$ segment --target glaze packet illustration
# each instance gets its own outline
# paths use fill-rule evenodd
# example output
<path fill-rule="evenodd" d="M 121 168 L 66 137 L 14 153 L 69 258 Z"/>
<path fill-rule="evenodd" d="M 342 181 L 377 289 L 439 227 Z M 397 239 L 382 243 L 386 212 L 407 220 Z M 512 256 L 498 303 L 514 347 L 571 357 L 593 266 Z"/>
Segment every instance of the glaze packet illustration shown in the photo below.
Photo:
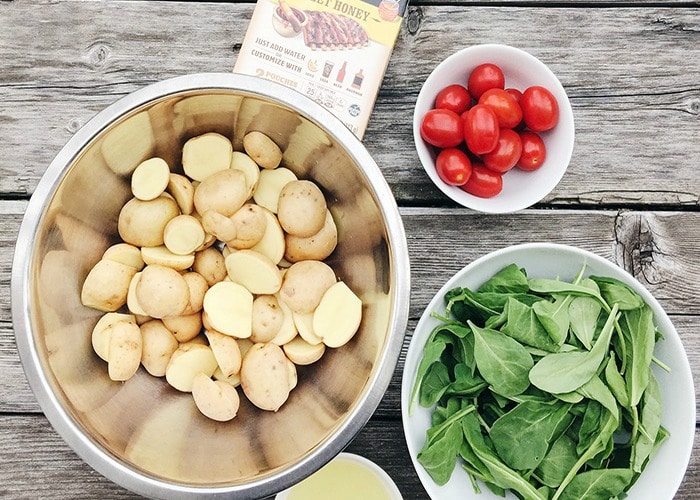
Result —
<path fill-rule="evenodd" d="M 325 107 L 337 117 L 359 138 L 363 137 L 399 31 L 408 0 L 258 0 L 233 71 L 239 73 L 253 75 L 281 83 L 300 92 Z"/>

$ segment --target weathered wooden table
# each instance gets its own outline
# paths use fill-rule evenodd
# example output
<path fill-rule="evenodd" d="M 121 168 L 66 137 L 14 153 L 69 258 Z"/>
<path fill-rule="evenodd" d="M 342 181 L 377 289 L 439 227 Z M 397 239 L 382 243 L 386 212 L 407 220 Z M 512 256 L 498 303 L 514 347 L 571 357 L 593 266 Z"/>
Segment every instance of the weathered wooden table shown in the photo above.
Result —
<path fill-rule="evenodd" d="M 386 177 L 399 204 L 407 233 L 412 269 L 411 309 L 404 347 L 429 299 L 453 273 L 478 256 L 507 245 L 535 241 L 563 242 L 596 252 L 626 268 L 651 290 L 668 312 L 682 338 L 699 386 L 700 362 L 700 212 L 700 13 L 696 2 L 671 0 L 649 1 L 459 1 L 443 0 L 435 2 L 415 1 L 409 8 L 364 140 Z M 16 235 L 29 197 L 49 162 L 74 132 L 97 112 L 120 97 L 147 84 L 186 73 L 231 70 L 237 56 L 254 4 L 156 1 L 1 0 L 0 5 L 0 345 L 0 497 L 11 498 L 131 498 L 136 496 L 98 475 L 69 449 L 43 416 L 23 374 L 15 345 L 10 308 L 10 271 Z M 455 206 L 433 186 L 419 164 L 412 142 L 411 123 L 413 106 L 422 82 L 441 59 L 464 46 L 490 41 L 524 48 L 547 63 L 560 79 L 572 100 L 577 132 L 571 167 L 553 193 L 535 207 L 510 215 L 483 215 Z M 379 462 L 397 482 L 405 498 L 426 498 L 408 456 L 400 420 L 400 380 L 403 364 L 402 355 L 387 393 L 373 418 L 347 449 Z M 696 441 L 693 457 L 677 498 L 700 498 L 700 442 Z"/>

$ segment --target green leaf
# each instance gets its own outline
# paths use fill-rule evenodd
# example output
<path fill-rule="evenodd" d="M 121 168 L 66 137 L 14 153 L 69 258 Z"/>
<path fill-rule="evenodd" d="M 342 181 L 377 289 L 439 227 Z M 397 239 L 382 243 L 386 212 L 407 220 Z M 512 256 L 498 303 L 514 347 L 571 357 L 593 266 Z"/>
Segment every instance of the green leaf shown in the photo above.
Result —
<path fill-rule="evenodd" d="M 562 494 L 564 490 L 576 475 L 586 462 L 594 457 L 601 452 L 605 450 L 612 439 L 612 435 L 617 427 L 617 422 L 611 414 L 606 411 L 603 417 L 599 422 L 599 431 L 596 436 L 591 442 L 589 446 L 579 457 L 579 458 L 569 471 L 553 496 L 550 500 L 557 500 Z M 599 403 L 592 402 L 594 405 Z"/>
<path fill-rule="evenodd" d="M 434 363 L 429 368 L 422 381 L 419 397 L 419 401 L 420 405 L 427 408 L 436 404 L 447 390 L 451 382 L 447 368 L 444 364 L 438 363 Z"/>
<path fill-rule="evenodd" d="M 633 310 L 624 311 L 619 321 L 620 327 L 627 344 L 627 369 L 625 376 L 627 390 L 631 406 L 637 406 L 649 380 L 649 368 L 652 359 L 655 342 L 655 328 L 653 322 L 653 312 L 649 306 L 645 304 L 644 306 Z"/>
<path fill-rule="evenodd" d="M 650 368 L 649 371 L 649 383 L 643 395 L 640 416 L 640 424 L 643 431 L 639 433 L 637 440 L 634 442 L 633 447 L 632 467 L 635 472 L 641 473 L 647 460 L 654 449 L 658 433 L 661 427 L 662 407 L 661 392 L 658 383 Z"/>
<path fill-rule="evenodd" d="M 551 302 L 543 300 L 534 304 L 532 308 L 540 322 L 548 333 L 552 340 L 558 345 L 563 344 L 568 336 L 570 319 L 568 312 L 569 306 L 574 297 L 569 295 L 560 297 Z"/>
<path fill-rule="evenodd" d="M 574 466 L 578 458 L 576 451 L 576 443 L 566 434 L 562 434 L 552 445 L 548 453 L 535 471 L 542 483 L 552 488 L 557 488 L 561 483 L 570 469 Z"/>
<path fill-rule="evenodd" d="M 572 419 L 569 415 L 569 406 L 558 403 L 542 403 L 534 401 L 524 401 L 496 421 L 491 428 L 489 435 L 498 454 L 506 465 L 517 470 L 528 470 L 536 468 L 544 458 L 550 446 L 562 429 L 568 426 Z M 522 445 L 527 442 L 527 446 Z"/>
<path fill-rule="evenodd" d="M 595 374 L 591 379 L 576 391 L 587 398 L 598 402 L 614 416 L 616 420 L 620 420 L 620 414 L 616 398 L 606 384 Z"/>
<path fill-rule="evenodd" d="M 482 285 L 477 292 L 488 292 L 501 294 L 508 293 L 527 293 L 529 289 L 527 276 L 524 270 L 514 264 L 510 264 L 499 271 Z"/>
<path fill-rule="evenodd" d="M 556 294 L 561 294 L 577 296 L 591 297 L 599 301 L 602 307 L 607 311 L 610 309 L 608 305 L 600 294 L 596 291 L 585 285 L 568 283 L 563 281 L 552 279 L 543 279 L 533 279 L 529 280 L 529 286 L 530 290 L 537 293 L 553 295 Z"/>
<path fill-rule="evenodd" d="M 499 330 L 521 343 L 549 352 L 555 352 L 559 350 L 559 346 L 554 342 L 536 315 L 534 309 L 537 304 L 529 306 L 511 297 L 506 304 L 502 315 L 505 319 L 505 323 Z M 537 303 L 546 303 L 546 301 L 541 301 Z"/>
<path fill-rule="evenodd" d="M 621 311 L 637 309 L 644 306 L 645 302 L 639 295 L 626 285 L 620 281 L 614 278 L 595 276 L 590 277 L 598 285 L 601 295 L 608 304 L 617 303 Z"/>
<path fill-rule="evenodd" d="M 426 443 L 417 456 L 418 461 L 437 484 L 444 485 L 450 478 L 457 462 L 457 458 L 463 439 L 463 435 L 461 419 L 466 415 L 474 412 L 474 406 L 467 406 L 444 421 L 428 430 Z"/>
<path fill-rule="evenodd" d="M 564 500 L 599 499 L 607 499 L 616 497 L 624 492 L 632 480 L 633 476 L 633 472 L 629 469 L 602 469 L 600 470 L 592 470 L 580 473 L 574 478 L 564 490 L 560 498 Z"/>
<path fill-rule="evenodd" d="M 474 353 L 478 369 L 481 375 L 491 386 L 493 391 L 503 396 L 513 396 L 524 392 L 530 384 L 527 375 L 533 365 L 532 357 L 522 345 L 515 340 L 500 332 L 495 330 L 480 328 L 470 322 L 468 323 L 475 335 L 475 344 Z"/>
<path fill-rule="evenodd" d="M 618 402 L 622 407 L 629 408 L 630 404 L 628 395 L 626 391 L 626 387 L 624 379 L 618 370 L 614 353 L 611 353 L 608 360 L 605 370 L 605 378 L 608 386 Z"/>
<path fill-rule="evenodd" d="M 597 323 L 602 307 L 599 301 L 595 298 L 583 296 L 579 296 L 573 298 L 569 306 L 569 312 L 570 328 L 578 340 L 589 350 L 595 337 Z M 588 278 L 580 282 L 581 286 L 589 287 L 598 293 L 598 287 L 596 283 Z"/>
<path fill-rule="evenodd" d="M 465 438 L 469 443 L 474 453 L 488 470 L 493 478 L 493 484 L 505 489 L 511 489 L 517 492 L 525 500 L 546 500 L 546 498 L 539 493 L 535 487 L 519 474 L 507 466 L 491 449 L 487 444 L 480 430 L 480 425 L 475 414 L 466 415 L 462 422 L 462 426 Z"/>
<path fill-rule="evenodd" d="M 603 361 L 609 345 L 618 308 L 614 306 L 601 333 L 590 351 L 566 352 L 547 355 L 537 362 L 530 372 L 529 378 L 533 385 L 545 391 L 555 394 L 571 392 L 576 390 L 590 380 L 597 371 Z"/>

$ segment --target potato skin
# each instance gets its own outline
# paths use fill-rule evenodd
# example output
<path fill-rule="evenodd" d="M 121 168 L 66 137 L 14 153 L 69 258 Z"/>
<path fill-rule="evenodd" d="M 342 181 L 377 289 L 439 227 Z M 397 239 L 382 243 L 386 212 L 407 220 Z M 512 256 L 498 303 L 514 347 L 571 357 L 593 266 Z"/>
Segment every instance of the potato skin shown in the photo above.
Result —
<path fill-rule="evenodd" d="M 263 410 L 276 411 L 281 407 L 288 398 L 290 391 L 288 368 L 288 361 L 282 349 L 277 345 L 270 343 L 257 343 L 251 347 L 242 360 L 241 373 L 241 386 L 246 396 L 254 405 Z"/>
<path fill-rule="evenodd" d="M 303 314 L 313 312 L 320 302 L 325 291 L 336 283 L 336 277 L 332 268 L 323 262 L 312 260 L 307 260 L 293 263 L 285 273 L 280 291 L 280 296 L 292 311 Z"/>
<path fill-rule="evenodd" d="M 307 237 L 314 235 L 323 227 L 326 217 L 327 205 L 323 193 L 314 182 L 306 180 L 298 180 L 287 183 L 280 192 L 277 215 L 281 226 L 288 233 L 296 236 Z"/>
<path fill-rule="evenodd" d="M 194 197 L 194 205 L 196 210 L 199 214 L 203 214 L 209 210 L 213 210 L 227 217 L 231 216 L 242 207 L 248 197 L 248 190 L 245 177 L 241 171 L 231 169 L 227 169 L 215 173 L 207 177 L 195 188 Z"/>
<path fill-rule="evenodd" d="M 337 228 L 329 210 L 327 210 L 324 225 L 318 233 L 308 237 L 302 237 L 289 234 L 285 234 L 285 259 L 292 263 L 304 260 L 325 260 L 335 249 L 337 245 Z"/>
<path fill-rule="evenodd" d="M 148 265 L 141 273 L 141 277 L 136 287 L 136 298 L 146 314 L 154 318 L 161 318 L 169 316 L 180 316 L 189 304 L 189 287 L 182 275 L 172 268 L 159 265 Z"/>
<path fill-rule="evenodd" d="M 129 286 L 131 280 L 137 271 L 134 267 L 107 259 L 102 259 L 91 269 L 83 284 L 81 292 L 81 301 L 83 305 L 107 312 L 113 312 L 126 304 Z"/>
<path fill-rule="evenodd" d="M 169 196 L 162 195 L 152 200 L 144 201 L 134 198 L 130 199 L 121 209 L 118 220 L 118 232 L 124 242 L 140 247 L 156 247 L 164 244 L 164 229 L 169 221 L 181 213 L 176 201 Z"/>

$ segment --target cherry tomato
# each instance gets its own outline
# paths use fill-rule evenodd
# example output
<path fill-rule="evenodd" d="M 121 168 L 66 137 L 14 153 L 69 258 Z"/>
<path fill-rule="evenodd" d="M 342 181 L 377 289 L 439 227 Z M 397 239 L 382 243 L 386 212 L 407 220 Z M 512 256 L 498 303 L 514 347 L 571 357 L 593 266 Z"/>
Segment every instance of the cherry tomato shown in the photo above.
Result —
<path fill-rule="evenodd" d="M 468 193 L 483 198 L 490 198 L 498 194 L 502 191 L 503 183 L 502 177 L 500 173 L 491 170 L 480 164 L 472 164 L 472 173 L 468 181 L 460 188 Z"/>
<path fill-rule="evenodd" d="M 557 101 L 553 94 L 545 88 L 540 86 L 533 86 L 526 89 L 523 93 L 521 100 L 521 106 L 523 113 L 524 122 L 532 131 L 539 132 L 545 131 L 551 129 L 557 124 L 559 116 L 559 109 Z"/>
<path fill-rule="evenodd" d="M 537 133 L 529 131 L 522 131 L 520 135 L 522 150 L 520 157 L 516 165 L 522 170 L 531 171 L 538 169 L 543 163 L 546 157 L 546 147 L 543 140 Z"/>
<path fill-rule="evenodd" d="M 468 149 L 473 153 L 478 155 L 490 152 L 496 147 L 498 141 L 499 129 L 498 120 L 495 112 L 488 106 L 477 104 L 466 112 L 464 119 L 463 133 Z"/>
<path fill-rule="evenodd" d="M 462 151 L 456 148 L 448 148 L 440 151 L 436 159 L 436 169 L 439 176 L 445 183 L 455 186 L 460 186 L 466 183 L 471 175 L 472 167 L 469 157 Z"/>
<path fill-rule="evenodd" d="M 501 129 L 499 134 L 497 147 L 492 151 L 481 156 L 485 166 L 500 173 L 505 173 L 515 166 L 521 156 L 522 148 L 521 139 L 517 132 L 510 129 Z"/>
<path fill-rule="evenodd" d="M 522 97 L 522 93 L 520 90 L 513 88 L 506 88 L 505 91 L 513 97 L 514 97 L 516 101 L 517 101 L 519 105 Z"/>
<path fill-rule="evenodd" d="M 468 91 L 464 86 L 457 84 L 452 84 L 442 89 L 436 97 L 435 104 L 435 108 L 452 110 L 459 115 L 471 107 L 471 96 Z"/>
<path fill-rule="evenodd" d="M 504 89 L 505 83 L 505 77 L 503 72 L 498 65 L 490 63 L 486 63 L 478 66 L 472 71 L 468 78 L 467 85 L 468 90 L 474 99 L 478 100 L 485 91 L 492 88 L 497 88 Z"/>
<path fill-rule="evenodd" d="M 425 115 L 421 123 L 420 134 L 423 139 L 434 146 L 441 148 L 448 148 L 458 146 L 464 139 L 463 122 L 460 116 L 453 111 L 445 109 L 431 109 Z"/>
<path fill-rule="evenodd" d="M 504 90 L 497 88 L 493 88 L 484 92 L 477 102 L 492 108 L 495 112 L 497 116 L 500 128 L 514 128 L 519 124 L 523 116 L 520 106 L 514 97 Z"/>

